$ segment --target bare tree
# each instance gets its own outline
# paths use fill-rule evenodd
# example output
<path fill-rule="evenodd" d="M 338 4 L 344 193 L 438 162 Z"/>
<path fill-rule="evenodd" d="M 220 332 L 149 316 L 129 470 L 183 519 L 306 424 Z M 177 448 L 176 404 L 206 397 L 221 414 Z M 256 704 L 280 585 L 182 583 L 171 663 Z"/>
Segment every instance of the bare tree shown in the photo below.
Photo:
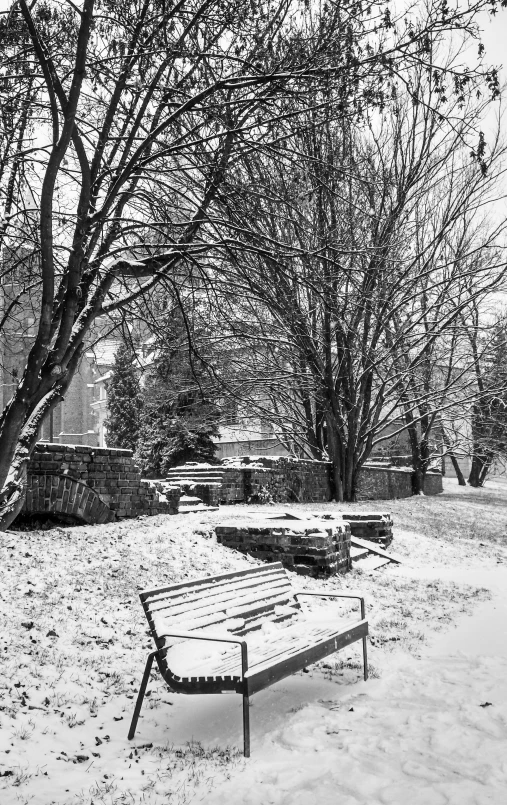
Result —
<path fill-rule="evenodd" d="M 471 486 L 479 487 L 483 486 L 495 463 L 503 463 L 507 457 L 507 340 L 505 316 L 490 316 L 485 308 L 474 301 L 469 307 L 463 321 L 463 326 L 468 339 L 472 364 L 472 375 L 474 382 L 474 392 L 470 399 L 468 412 L 469 430 L 465 437 L 465 442 L 472 459 L 468 482 Z"/>
<path fill-rule="evenodd" d="M 217 246 L 206 227 L 232 159 L 276 138 L 273 122 L 315 105 L 315 88 L 324 78 L 345 107 L 363 100 L 383 105 L 393 74 L 412 62 L 430 66 L 440 95 L 444 93 L 444 72 L 432 57 L 432 40 L 444 31 L 459 29 L 474 33 L 475 14 L 491 0 L 451 9 L 434 0 L 423 16 L 404 10 L 397 22 L 384 2 L 306 5 L 294 0 L 180 0 L 172 5 L 162 0 L 84 0 L 81 6 L 69 2 L 16 0 L 9 9 L 3 30 L 21 30 L 2 54 L 2 69 L 8 80 L 22 83 L 11 99 L 27 98 L 27 120 L 36 121 L 29 144 L 21 121 L 8 151 L 10 164 L 23 182 L 17 215 L 8 219 L 5 231 L 11 253 L 20 261 L 22 248 L 37 261 L 21 261 L 19 275 L 25 297 L 28 289 L 37 306 L 35 332 L 21 377 L 0 419 L 0 523 L 6 528 L 23 504 L 23 475 L 42 421 L 65 393 L 79 362 L 85 340 L 97 319 L 111 317 L 178 269 L 195 270 L 196 260 Z M 458 93 L 472 83 L 474 72 L 466 64 L 448 73 Z M 496 72 L 479 69 L 489 86 L 496 92 Z M 29 72 L 15 73 L 21 56 L 28 62 Z"/>
<path fill-rule="evenodd" d="M 7 526 L 22 505 L 24 468 L 43 419 L 64 394 L 80 360 L 85 338 L 98 316 L 110 316 L 176 269 L 210 247 L 199 235 L 234 150 L 269 129 L 273 99 L 291 93 L 308 94 L 310 82 L 329 68 L 330 48 L 335 56 L 334 13 L 295 15 L 293 5 L 285 0 L 261 0 L 256 3 L 183 0 L 171 6 L 161 0 L 140 0 L 134 3 L 85 0 L 82 7 L 63 3 L 28 4 L 23 0 L 13 4 L 3 26 L 4 42 L 9 41 L 2 65 L 12 88 L 11 107 L 25 97 L 28 119 L 38 121 L 28 144 L 22 117 L 13 126 L 14 133 L 5 151 L 12 175 L 24 179 L 17 216 L 8 219 L 5 231 L 13 261 L 20 261 L 17 304 L 30 292 L 37 304 L 37 324 L 22 376 L 0 420 L 0 486 L 2 490 L 1 522 Z M 28 72 L 16 73 L 21 59 L 29 64 Z M 9 205 L 9 176 L 6 172 L 6 198 Z M 342 15 L 349 20 L 353 10 L 344 8 Z M 37 263 L 23 259 L 35 254 Z"/>
<path fill-rule="evenodd" d="M 237 354 L 248 355 L 241 394 L 248 390 L 251 403 L 268 415 L 293 442 L 303 442 L 314 457 L 329 456 L 334 468 L 335 498 L 353 500 L 362 467 L 376 444 L 386 440 L 385 427 L 401 416 L 400 430 L 408 427 L 412 444 L 417 491 L 422 491 L 431 456 L 429 439 L 437 417 L 450 405 L 450 395 L 463 395 L 470 384 L 456 340 L 458 317 L 473 298 L 480 299 L 503 282 L 505 261 L 498 248 L 502 226 L 471 237 L 470 220 L 480 207 L 492 201 L 503 150 L 497 142 L 487 153 L 478 126 L 484 108 L 470 99 L 442 100 L 418 67 L 407 79 L 408 92 L 400 92 L 391 105 L 355 128 L 343 116 L 316 123 L 311 114 L 287 133 L 274 161 L 274 149 L 246 157 L 223 203 L 228 207 L 232 229 L 230 245 L 224 259 L 233 274 L 227 314 L 230 338 L 244 344 Z M 468 143 L 472 132 L 479 144 L 472 157 Z M 250 211 L 250 225 L 245 227 L 246 203 Z"/>

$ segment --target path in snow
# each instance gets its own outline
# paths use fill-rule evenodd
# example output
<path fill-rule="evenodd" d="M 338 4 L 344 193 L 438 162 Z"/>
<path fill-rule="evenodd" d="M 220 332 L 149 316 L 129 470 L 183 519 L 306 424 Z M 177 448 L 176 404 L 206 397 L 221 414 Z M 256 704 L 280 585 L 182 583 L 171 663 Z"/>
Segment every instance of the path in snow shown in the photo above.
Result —
<path fill-rule="evenodd" d="M 234 773 L 230 781 L 204 797 L 209 805 L 228 803 L 251 805 L 375 805 L 475 805 L 503 805 L 507 800 L 507 569 L 503 567 L 480 571 L 429 570 L 429 576 L 486 585 L 494 592 L 492 601 L 481 604 L 472 615 L 461 618 L 456 628 L 438 636 L 420 660 L 403 654 L 393 655 L 390 668 L 382 678 L 344 690 L 336 687 L 335 704 L 312 704 L 293 714 L 286 723 L 263 737 L 254 734 L 252 758 L 243 771 Z M 259 725 L 276 694 L 275 688 L 261 701 L 262 694 L 254 698 L 253 721 Z M 301 701 L 305 701 L 304 679 L 299 679 Z"/>

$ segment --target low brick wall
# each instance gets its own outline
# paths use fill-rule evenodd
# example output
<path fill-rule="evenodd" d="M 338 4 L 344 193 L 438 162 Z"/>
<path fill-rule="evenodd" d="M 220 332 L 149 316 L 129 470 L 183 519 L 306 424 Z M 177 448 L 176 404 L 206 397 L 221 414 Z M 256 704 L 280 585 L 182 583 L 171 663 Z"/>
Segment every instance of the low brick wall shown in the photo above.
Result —
<path fill-rule="evenodd" d="M 412 474 L 410 469 L 374 467 L 364 467 L 360 472 L 356 497 L 357 501 L 403 498 L 412 496 L 412 482 L 411 478 Z"/>
<path fill-rule="evenodd" d="M 329 464 L 324 462 L 296 459 L 284 456 L 274 457 L 253 456 L 234 459 L 224 460 L 221 466 L 224 472 L 222 490 L 222 502 L 229 503 L 238 501 L 253 502 L 264 502 L 269 498 L 276 502 L 303 502 L 328 501 L 330 497 L 329 472 Z"/>
<path fill-rule="evenodd" d="M 220 496 L 220 503 L 227 503 L 243 502 L 246 500 L 245 493 L 244 470 L 230 467 L 225 464 L 223 466 L 223 475 L 222 486 Z"/>
<path fill-rule="evenodd" d="M 28 465 L 27 496 L 22 513 L 54 512 L 91 522 L 105 522 L 113 519 L 137 516 L 141 514 L 177 513 L 180 493 L 179 487 L 159 489 L 155 483 L 143 480 L 129 450 L 106 448 L 96 448 L 80 445 L 67 445 L 38 443 Z"/>
<path fill-rule="evenodd" d="M 348 572 L 351 566 L 350 553 L 350 528 L 348 523 L 329 522 L 319 520 L 293 521 L 281 524 L 268 519 L 250 520 L 225 522 L 215 528 L 218 543 L 265 561 L 272 562 L 281 561 L 285 567 L 304 575 L 317 576 L 328 576 Z"/>
<path fill-rule="evenodd" d="M 403 498 L 412 497 L 412 470 L 408 468 L 397 468 L 365 466 L 360 473 L 356 498 L 358 501 Z M 442 475 L 437 472 L 431 472 L 426 474 L 425 485 L 425 494 L 429 496 L 443 493 Z"/>
<path fill-rule="evenodd" d="M 272 457 L 256 456 L 247 456 L 226 459 L 219 465 L 191 464 L 172 469 L 167 481 L 179 484 L 186 493 L 199 497 L 206 503 L 213 505 L 241 502 L 254 503 L 281 502 L 304 502 L 329 501 L 331 496 L 330 479 L 330 463 L 297 459 L 285 456 Z M 412 493 L 411 469 L 407 468 L 367 465 L 360 472 L 357 500 L 377 500 L 409 497 Z M 440 473 L 428 473 L 426 485 L 426 494 L 430 495 L 442 493 L 442 480 Z"/>
<path fill-rule="evenodd" d="M 439 494 L 443 492 L 443 487 L 442 474 L 438 472 L 428 472 L 425 477 L 425 482 L 424 486 L 425 494 L 426 495 L 430 496 Z"/>

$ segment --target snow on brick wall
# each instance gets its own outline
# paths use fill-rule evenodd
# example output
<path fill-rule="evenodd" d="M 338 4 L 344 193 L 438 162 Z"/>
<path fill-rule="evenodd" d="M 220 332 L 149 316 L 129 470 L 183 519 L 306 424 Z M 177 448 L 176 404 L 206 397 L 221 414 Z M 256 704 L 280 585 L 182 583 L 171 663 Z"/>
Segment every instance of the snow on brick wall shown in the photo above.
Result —
<path fill-rule="evenodd" d="M 148 481 L 142 480 L 139 468 L 135 465 L 131 451 L 111 448 L 97 448 L 80 445 L 69 445 L 38 443 L 28 466 L 29 488 L 34 491 L 26 497 L 25 511 L 48 511 L 70 514 L 92 522 L 90 506 L 85 507 L 83 486 L 92 490 L 111 512 L 111 519 L 136 516 L 142 514 L 177 513 L 180 491 L 178 487 L 168 489 L 165 496 L 160 494 L 158 489 Z M 40 482 L 44 476 L 52 476 L 54 483 Z M 78 488 L 83 499 L 80 504 L 76 503 Z M 77 482 L 73 485 L 64 481 L 72 479 Z M 74 499 L 69 503 L 70 495 Z"/>
<path fill-rule="evenodd" d="M 313 502 L 330 500 L 331 494 L 329 479 L 331 465 L 327 462 L 296 459 L 289 457 L 270 457 L 250 456 L 225 459 L 220 466 L 223 470 L 222 502 L 228 503 L 240 500 L 255 502 L 263 502 L 267 492 L 275 502 Z M 361 471 L 356 500 L 377 500 L 409 497 L 412 493 L 411 470 L 407 468 L 395 468 L 366 466 Z M 442 476 L 438 473 L 428 473 L 426 480 L 426 495 L 434 495 L 442 492 Z"/>
<path fill-rule="evenodd" d="M 224 460 L 221 466 L 224 470 L 223 483 L 223 498 L 226 503 L 241 500 L 254 502 L 263 501 L 263 497 L 267 492 L 275 502 L 305 502 L 326 501 L 330 499 L 329 466 L 327 462 L 295 459 L 290 457 L 270 457 L 250 456 Z"/>
<path fill-rule="evenodd" d="M 254 522 L 250 520 L 226 522 L 215 527 L 217 539 L 219 543 L 264 561 L 273 562 L 281 562 L 286 567 L 303 575 L 318 576 L 347 572 L 351 568 L 350 551 L 350 525 L 345 522 L 340 523 L 316 520 L 293 522 L 289 524 L 259 519 Z"/>

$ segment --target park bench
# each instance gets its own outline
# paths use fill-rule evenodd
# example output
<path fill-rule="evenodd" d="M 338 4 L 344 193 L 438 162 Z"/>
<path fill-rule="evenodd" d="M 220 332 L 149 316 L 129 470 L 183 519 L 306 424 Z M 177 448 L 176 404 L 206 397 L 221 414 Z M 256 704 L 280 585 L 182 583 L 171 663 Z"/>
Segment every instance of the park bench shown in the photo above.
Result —
<path fill-rule="evenodd" d="M 364 680 L 368 676 L 366 638 L 369 626 L 365 618 L 364 599 L 356 595 L 315 591 L 293 592 L 289 578 L 281 563 L 273 563 L 142 592 L 140 598 L 157 648 L 148 657 L 132 720 L 128 738 L 134 737 L 154 658 L 169 689 L 177 692 L 196 694 L 235 692 L 243 696 L 244 757 L 250 756 L 249 696 L 358 640 L 363 640 Z M 331 621 L 332 613 L 326 613 L 326 619 L 317 620 L 300 607 L 299 596 L 315 595 L 333 598 L 351 598 L 360 601 L 361 619 L 342 624 Z"/>

